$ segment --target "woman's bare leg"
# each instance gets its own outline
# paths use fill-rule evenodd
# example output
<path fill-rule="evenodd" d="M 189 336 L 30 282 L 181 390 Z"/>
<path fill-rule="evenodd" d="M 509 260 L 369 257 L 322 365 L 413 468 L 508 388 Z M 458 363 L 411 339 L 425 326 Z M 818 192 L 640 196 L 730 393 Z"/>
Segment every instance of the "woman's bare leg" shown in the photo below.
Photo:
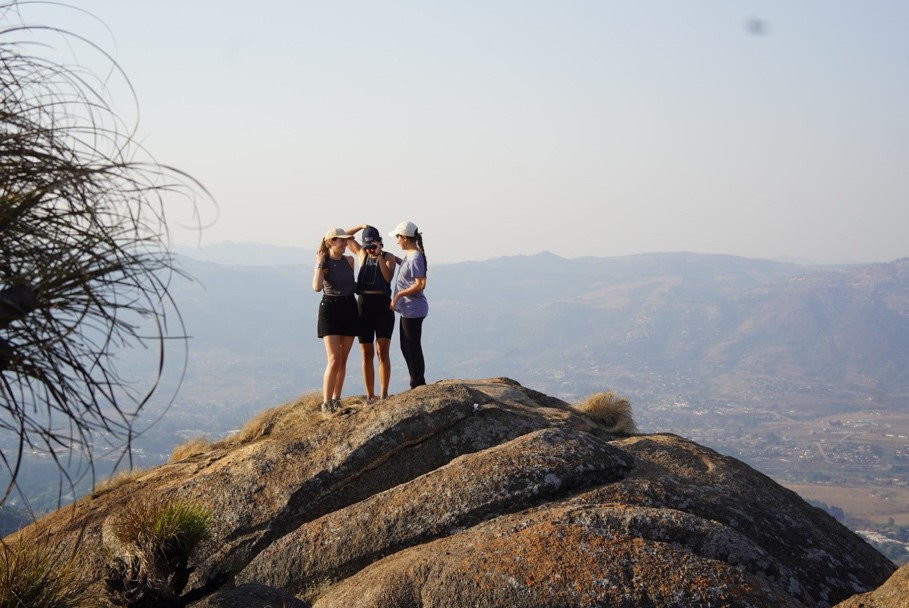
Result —
<path fill-rule="evenodd" d="M 375 395 L 374 389 L 375 385 L 375 374 L 374 363 L 375 349 L 373 343 L 361 343 L 362 361 L 362 369 L 363 377 L 367 398 L 373 398 Z M 380 374 L 381 372 L 381 360 L 380 362 Z"/>
<path fill-rule="evenodd" d="M 388 392 L 389 388 L 391 371 L 390 350 L 391 339 L 387 338 L 377 338 L 376 343 L 376 349 L 378 353 L 379 382 L 380 384 L 380 396 L 384 398 L 388 397 Z"/>

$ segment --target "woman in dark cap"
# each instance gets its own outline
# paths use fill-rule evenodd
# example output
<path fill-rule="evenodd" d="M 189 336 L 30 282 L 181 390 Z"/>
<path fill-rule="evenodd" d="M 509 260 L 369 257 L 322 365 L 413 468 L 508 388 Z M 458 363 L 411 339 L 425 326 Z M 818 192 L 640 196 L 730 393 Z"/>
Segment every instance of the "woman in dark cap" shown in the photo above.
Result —
<path fill-rule="evenodd" d="M 364 224 L 348 230 L 348 234 L 353 235 L 362 230 L 362 246 L 355 240 L 351 241 L 350 248 L 359 258 L 357 281 L 359 320 L 359 331 L 358 335 L 362 353 L 362 367 L 364 384 L 368 403 L 376 401 L 374 357 L 378 354 L 380 398 L 388 397 L 391 370 L 390 345 L 395 323 L 394 312 L 390 309 L 391 295 L 391 282 L 394 276 L 396 259 L 394 255 L 383 250 L 383 242 L 378 230 L 373 226 Z"/>

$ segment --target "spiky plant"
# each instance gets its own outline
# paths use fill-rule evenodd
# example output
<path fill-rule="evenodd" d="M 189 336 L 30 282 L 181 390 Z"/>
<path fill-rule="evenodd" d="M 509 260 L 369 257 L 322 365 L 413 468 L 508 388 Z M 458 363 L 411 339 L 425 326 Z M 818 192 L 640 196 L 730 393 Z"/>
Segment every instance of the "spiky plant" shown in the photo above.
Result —
<path fill-rule="evenodd" d="M 0 505 L 13 488 L 26 449 L 39 449 L 55 458 L 63 450 L 76 448 L 90 457 L 94 439 L 99 433 L 112 438 L 127 456 L 137 416 L 156 389 L 163 369 L 166 343 L 185 334 L 169 290 L 171 279 L 179 272 L 171 255 L 165 209 L 180 198 L 188 202 L 190 215 L 197 219 L 199 197 L 210 200 L 203 186 L 181 171 L 159 164 L 136 142 L 135 129 L 113 108 L 122 106 L 111 98 L 110 82 L 130 84 L 114 62 L 103 50 L 83 38 L 56 28 L 26 25 L 22 15 L 30 3 L 0 0 L 0 430 L 18 438 L 18 447 L 0 452 L 0 463 L 11 475 L 9 487 L 0 489 Z M 114 362 L 114 350 L 125 346 L 157 349 L 153 377 L 139 386 L 121 374 Z M 109 63 L 99 76 L 79 65 L 52 61 L 48 48 L 63 52 L 79 50 Z"/>
<path fill-rule="evenodd" d="M 198 544 L 210 536 L 211 516 L 207 508 L 191 502 L 177 501 L 160 496 L 134 501 L 125 507 L 112 527 L 113 534 L 125 549 L 108 568 L 106 582 L 111 599 L 115 604 L 125 606 L 144 606 L 173 605 L 178 601 L 188 581 L 190 572 L 189 561 Z"/>

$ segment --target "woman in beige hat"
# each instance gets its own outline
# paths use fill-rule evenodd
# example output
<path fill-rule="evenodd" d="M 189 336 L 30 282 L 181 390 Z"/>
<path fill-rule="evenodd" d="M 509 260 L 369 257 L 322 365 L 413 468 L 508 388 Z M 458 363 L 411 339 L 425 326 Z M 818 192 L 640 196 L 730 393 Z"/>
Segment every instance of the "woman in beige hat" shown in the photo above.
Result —
<path fill-rule="evenodd" d="M 333 413 L 341 407 L 340 400 L 346 373 L 347 358 L 358 330 L 358 311 L 355 297 L 354 258 L 344 254 L 352 237 L 342 228 L 334 228 L 327 231 L 322 240 L 316 255 L 316 264 L 312 286 L 315 291 L 324 293 L 319 305 L 317 332 L 325 347 L 327 362 L 323 378 L 323 401 L 321 406 L 322 412 Z"/>

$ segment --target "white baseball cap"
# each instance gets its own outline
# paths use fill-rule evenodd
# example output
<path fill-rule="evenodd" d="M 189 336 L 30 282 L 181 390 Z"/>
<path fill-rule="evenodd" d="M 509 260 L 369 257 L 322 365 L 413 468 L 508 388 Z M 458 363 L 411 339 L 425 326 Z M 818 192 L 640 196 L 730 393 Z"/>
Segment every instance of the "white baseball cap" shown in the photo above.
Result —
<path fill-rule="evenodd" d="M 409 221 L 406 221 L 399 223 L 395 230 L 388 234 L 392 237 L 400 235 L 408 237 L 414 237 L 418 231 L 418 227 L 413 223 Z"/>

